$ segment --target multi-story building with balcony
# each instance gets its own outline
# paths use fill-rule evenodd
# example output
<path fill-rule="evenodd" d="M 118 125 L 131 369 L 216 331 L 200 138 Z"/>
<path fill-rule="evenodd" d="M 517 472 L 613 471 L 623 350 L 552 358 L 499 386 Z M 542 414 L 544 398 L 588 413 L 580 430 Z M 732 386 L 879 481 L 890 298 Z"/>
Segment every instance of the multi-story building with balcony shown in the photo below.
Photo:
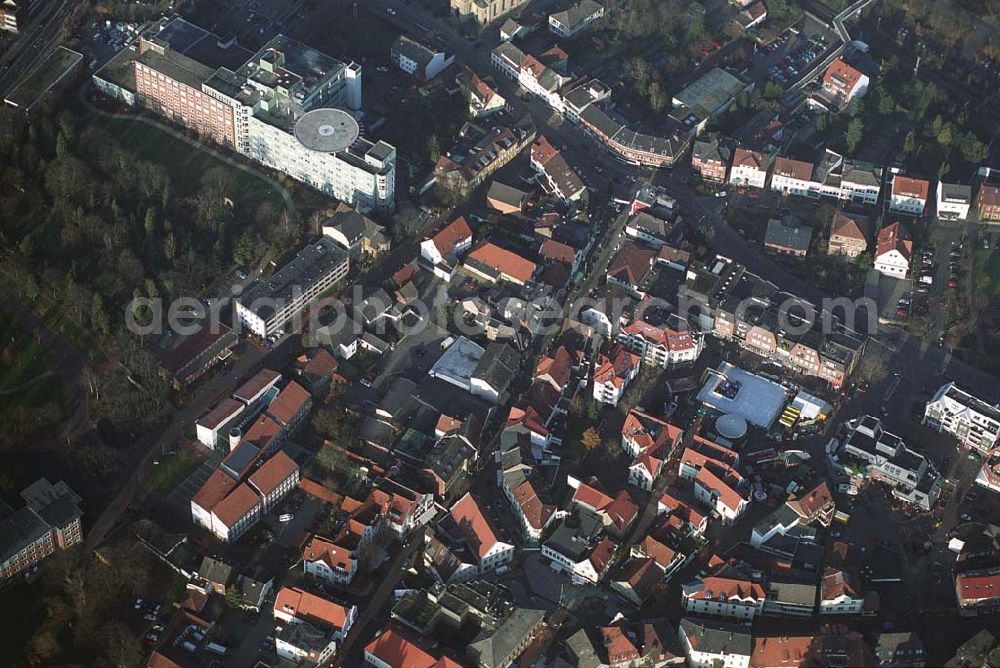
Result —
<path fill-rule="evenodd" d="M 970 447 L 983 454 L 989 453 L 1000 439 L 1000 408 L 990 404 L 961 389 L 953 381 L 941 386 L 925 407 L 924 423 L 938 431 L 950 434 L 959 440 L 962 445 Z"/>
<path fill-rule="evenodd" d="M 26 506 L 0 518 L 0 584 L 28 572 L 46 558 L 56 552 L 74 546 L 82 541 L 81 512 L 79 508 L 80 498 L 62 481 L 53 484 L 44 478 L 40 478 L 20 493 Z"/>

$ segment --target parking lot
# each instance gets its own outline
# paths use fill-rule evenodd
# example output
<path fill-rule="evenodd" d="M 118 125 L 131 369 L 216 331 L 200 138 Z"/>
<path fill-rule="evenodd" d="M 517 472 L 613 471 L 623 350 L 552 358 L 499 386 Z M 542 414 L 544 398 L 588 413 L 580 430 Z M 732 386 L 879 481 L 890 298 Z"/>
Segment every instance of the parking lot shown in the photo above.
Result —
<path fill-rule="evenodd" d="M 831 45 L 830 38 L 823 32 L 817 32 L 808 35 L 788 30 L 773 41 L 761 47 L 750 60 L 750 68 L 747 74 L 760 87 L 770 80 L 785 89 L 797 82 L 800 77 L 822 60 L 824 54 Z"/>

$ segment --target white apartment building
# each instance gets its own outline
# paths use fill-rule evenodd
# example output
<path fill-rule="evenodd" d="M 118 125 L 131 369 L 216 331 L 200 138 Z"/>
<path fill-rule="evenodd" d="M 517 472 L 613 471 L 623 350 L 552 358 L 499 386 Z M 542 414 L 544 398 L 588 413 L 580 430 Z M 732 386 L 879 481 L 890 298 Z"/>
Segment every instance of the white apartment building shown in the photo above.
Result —
<path fill-rule="evenodd" d="M 963 445 L 970 447 L 983 454 L 989 453 L 1000 439 L 1000 408 L 987 403 L 956 386 L 953 381 L 942 385 L 925 407 L 924 423 L 939 432 L 951 434 Z"/>
<path fill-rule="evenodd" d="M 909 273 L 912 250 L 912 243 L 907 230 L 897 221 L 881 229 L 878 235 L 874 257 L 874 269 L 880 273 L 890 277 L 902 279 Z"/>
<path fill-rule="evenodd" d="M 349 255 L 329 237 L 322 237 L 299 251 L 296 257 L 268 278 L 259 280 L 242 295 L 236 299 L 236 312 L 240 322 L 258 336 L 265 337 L 282 330 L 289 319 L 347 275 L 349 267 Z"/>
<path fill-rule="evenodd" d="M 883 175 L 883 169 L 870 163 L 845 158 L 841 171 L 839 199 L 873 205 L 877 203 L 880 194 Z"/>
<path fill-rule="evenodd" d="M 491 52 L 491 64 L 509 78 L 514 80 L 527 91 L 541 98 L 552 108 L 561 113 L 565 113 L 565 104 L 559 90 L 572 79 L 568 76 L 558 72 L 543 63 L 542 60 L 550 60 L 545 56 L 554 52 L 551 50 L 536 57 L 526 54 L 516 46 L 508 42 L 503 42 Z M 559 52 L 558 57 L 562 57 L 563 53 Z"/>
<path fill-rule="evenodd" d="M 929 188 L 929 181 L 908 177 L 896 174 L 893 179 L 890 200 L 890 210 L 896 212 L 910 215 L 921 216 L 925 210 Z"/>
<path fill-rule="evenodd" d="M 314 536 L 304 547 L 302 556 L 304 573 L 325 579 L 330 582 L 348 584 L 352 581 L 357 569 L 357 564 L 354 557 L 348 549 L 318 536 Z"/>
<path fill-rule="evenodd" d="M 560 38 L 568 38 L 576 35 L 586 30 L 592 25 L 604 17 L 605 7 L 594 0 L 581 0 L 567 9 L 548 15 L 548 30 Z"/>
<path fill-rule="evenodd" d="M 761 584 L 745 580 L 711 576 L 682 585 L 682 602 L 686 611 L 693 614 L 728 618 L 738 620 L 751 620 L 762 611 L 766 594 Z"/>
<path fill-rule="evenodd" d="M 741 625 L 698 619 L 682 618 L 678 627 L 678 635 L 684 650 L 689 668 L 749 668 L 753 649 L 753 639 L 748 628 Z"/>
<path fill-rule="evenodd" d="M 728 183 L 738 186 L 764 189 L 766 183 L 769 166 L 769 160 L 761 153 L 740 148 L 735 150 Z"/>
<path fill-rule="evenodd" d="M 961 220 L 966 220 L 972 204 L 972 189 L 970 185 L 949 184 L 938 180 L 936 197 L 937 203 L 937 215 L 938 219 Z"/>
<path fill-rule="evenodd" d="M 819 610 L 820 615 L 852 615 L 861 613 L 864 606 L 864 598 L 857 591 L 844 572 L 834 568 L 827 568 L 822 581 Z"/>
<path fill-rule="evenodd" d="M 666 369 L 695 363 L 702 350 L 704 343 L 702 337 L 691 328 L 686 320 L 672 313 L 662 325 L 654 325 L 638 317 L 631 323 L 620 330 L 617 340 L 642 358 L 643 363 Z"/>
<path fill-rule="evenodd" d="M 812 174 L 812 165 L 809 163 L 782 157 L 776 157 L 771 180 L 771 190 L 785 195 L 808 196 L 813 187 Z"/>

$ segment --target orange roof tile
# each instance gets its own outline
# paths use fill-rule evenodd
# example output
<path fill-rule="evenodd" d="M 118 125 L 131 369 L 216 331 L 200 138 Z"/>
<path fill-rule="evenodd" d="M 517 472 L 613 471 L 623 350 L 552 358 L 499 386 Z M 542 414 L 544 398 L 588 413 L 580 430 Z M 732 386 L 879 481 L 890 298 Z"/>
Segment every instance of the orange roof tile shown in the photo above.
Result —
<path fill-rule="evenodd" d="M 1000 573 L 989 575 L 976 575 L 962 574 L 957 576 L 956 581 L 957 589 L 961 603 L 973 603 L 984 600 L 997 599 L 1000 595 Z"/>
<path fill-rule="evenodd" d="M 582 504 L 596 510 L 601 510 L 607 508 L 613 501 L 613 499 L 599 490 L 585 483 L 581 483 L 574 493 L 572 498 L 573 502 Z"/>
<path fill-rule="evenodd" d="M 767 164 L 763 155 L 755 151 L 737 148 L 734 153 L 734 157 L 733 166 L 752 167 L 765 172 Z"/>
<path fill-rule="evenodd" d="M 927 180 L 908 177 L 897 174 L 893 177 L 892 190 L 892 194 L 905 197 L 911 197 L 919 199 L 926 200 L 928 196 L 929 188 L 929 183 Z"/>
<path fill-rule="evenodd" d="M 271 442 L 281 434 L 281 426 L 273 419 L 265 414 L 259 417 L 246 432 L 243 437 L 242 442 L 246 442 L 251 444 L 263 451 L 267 450 Z"/>
<path fill-rule="evenodd" d="M 274 610 L 313 624 L 320 624 L 336 629 L 343 629 L 347 621 L 349 610 L 342 605 L 297 588 L 284 587 L 275 595 Z"/>
<path fill-rule="evenodd" d="M 875 257 L 877 258 L 893 250 L 897 250 L 905 259 L 909 260 L 912 250 L 913 243 L 908 231 L 901 223 L 897 221 L 883 228 L 879 231 Z"/>
<path fill-rule="evenodd" d="M 600 631 L 603 643 L 602 643 L 607 655 L 609 663 L 613 665 L 620 663 L 633 661 L 639 659 L 639 651 L 629 638 L 625 634 L 621 628 L 616 626 L 602 627 Z"/>
<path fill-rule="evenodd" d="M 512 252 L 497 246 L 489 242 L 484 242 L 468 254 L 468 258 L 472 259 L 522 283 L 529 281 L 536 269 L 536 264 Z"/>
<path fill-rule="evenodd" d="M 290 424 L 295 418 L 307 405 L 311 400 L 311 395 L 300 385 L 294 381 L 290 381 L 280 392 L 268 408 L 268 413 L 281 424 Z"/>
<path fill-rule="evenodd" d="M 265 495 L 270 493 L 282 483 L 297 472 L 299 467 L 295 461 L 283 451 L 279 450 L 276 454 L 269 459 L 254 472 L 248 479 L 258 491 Z"/>
<path fill-rule="evenodd" d="M 689 594 L 689 598 L 700 600 L 738 599 L 743 601 L 750 600 L 761 600 L 765 598 L 765 593 L 763 588 L 760 584 L 746 580 L 712 576 L 702 579 L 703 586 L 701 590 Z"/>
<path fill-rule="evenodd" d="M 303 559 L 310 562 L 323 561 L 332 569 L 339 569 L 347 572 L 351 571 L 353 563 L 349 550 L 327 539 L 313 535 L 303 549 Z"/>
<path fill-rule="evenodd" d="M 210 513 L 221 500 L 232 490 L 236 487 L 237 481 L 220 469 L 216 469 L 210 476 L 194 496 L 192 502 Z"/>
<path fill-rule="evenodd" d="M 479 504 L 471 494 L 467 492 L 461 499 L 452 506 L 450 514 L 461 532 L 466 543 L 470 549 L 478 555 L 479 559 L 483 559 L 499 541 L 497 538 Z"/>
<path fill-rule="evenodd" d="M 862 75 L 858 70 L 848 64 L 839 57 L 832 62 L 823 75 L 823 82 L 831 84 L 845 89 L 850 92 L 856 86 Z"/>
<path fill-rule="evenodd" d="M 753 637 L 753 648 L 750 663 L 751 668 L 804 668 L 812 664 L 810 657 L 811 647 L 814 640 L 813 636 L 788 636 L 784 635 L 772 637 Z"/>
<path fill-rule="evenodd" d="M 456 247 L 459 243 L 472 237 L 472 232 L 465 218 L 460 216 L 447 224 L 432 236 L 432 240 L 434 245 L 442 256 L 447 256 L 453 253 Z"/>
<path fill-rule="evenodd" d="M 774 174 L 802 181 L 810 181 L 812 174 L 812 165 L 805 162 L 778 156 L 775 160 Z"/>
<path fill-rule="evenodd" d="M 212 512 L 225 526 L 231 527 L 248 515 L 260 504 L 260 497 L 248 484 L 244 483 L 238 486 L 220 502 L 216 505 Z"/>
<path fill-rule="evenodd" d="M 392 629 L 388 629 L 365 647 L 366 653 L 378 658 L 381 662 L 393 668 L 434 668 L 438 663 L 436 659 L 413 643 L 396 633 Z"/>
<path fill-rule="evenodd" d="M 521 509 L 530 525 L 536 530 L 542 530 L 548 522 L 555 510 L 552 506 L 542 503 L 530 481 L 525 481 L 512 491 L 514 499 Z"/>
<path fill-rule="evenodd" d="M 266 368 L 261 370 L 237 389 L 233 395 L 236 398 L 246 401 L 250 400 L 260 393 L 267 387 L 274 384 L 282 376 L 277 372 Z"/>

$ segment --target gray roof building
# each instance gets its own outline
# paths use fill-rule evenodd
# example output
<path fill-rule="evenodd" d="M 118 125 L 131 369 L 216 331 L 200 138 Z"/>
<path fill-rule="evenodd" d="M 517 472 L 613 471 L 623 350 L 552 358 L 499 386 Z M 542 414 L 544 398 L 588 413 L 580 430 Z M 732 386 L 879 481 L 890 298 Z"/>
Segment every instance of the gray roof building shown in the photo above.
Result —
<path fill-rule="evenodd" d="M 809 251 L 812 237 L 812 228 L 808 226 L 799 224 L 799 220 L 788 218 L 783 219 L 769 219 L 764 240 L 765 246 L 781 251 L 804 255 Z"/>
<path fill-rule="evenodd" d="M 490 634 L 468 646 L 468 655 L 481 668 L 502 668 L 507 666 L 521 654 L 534 636 L 543 621 L 545 614 L 544 610 L 517 608 Z"/>
<path fill-rule="evenodd" d="M 747 627 L 740 625 L 700 619 L 682 618 L 679 625 L 679 634 L 686 653 L 690 657 L 693 651 L 707 654 L 751 656 L 752 652 L 752 637 Z"/>

